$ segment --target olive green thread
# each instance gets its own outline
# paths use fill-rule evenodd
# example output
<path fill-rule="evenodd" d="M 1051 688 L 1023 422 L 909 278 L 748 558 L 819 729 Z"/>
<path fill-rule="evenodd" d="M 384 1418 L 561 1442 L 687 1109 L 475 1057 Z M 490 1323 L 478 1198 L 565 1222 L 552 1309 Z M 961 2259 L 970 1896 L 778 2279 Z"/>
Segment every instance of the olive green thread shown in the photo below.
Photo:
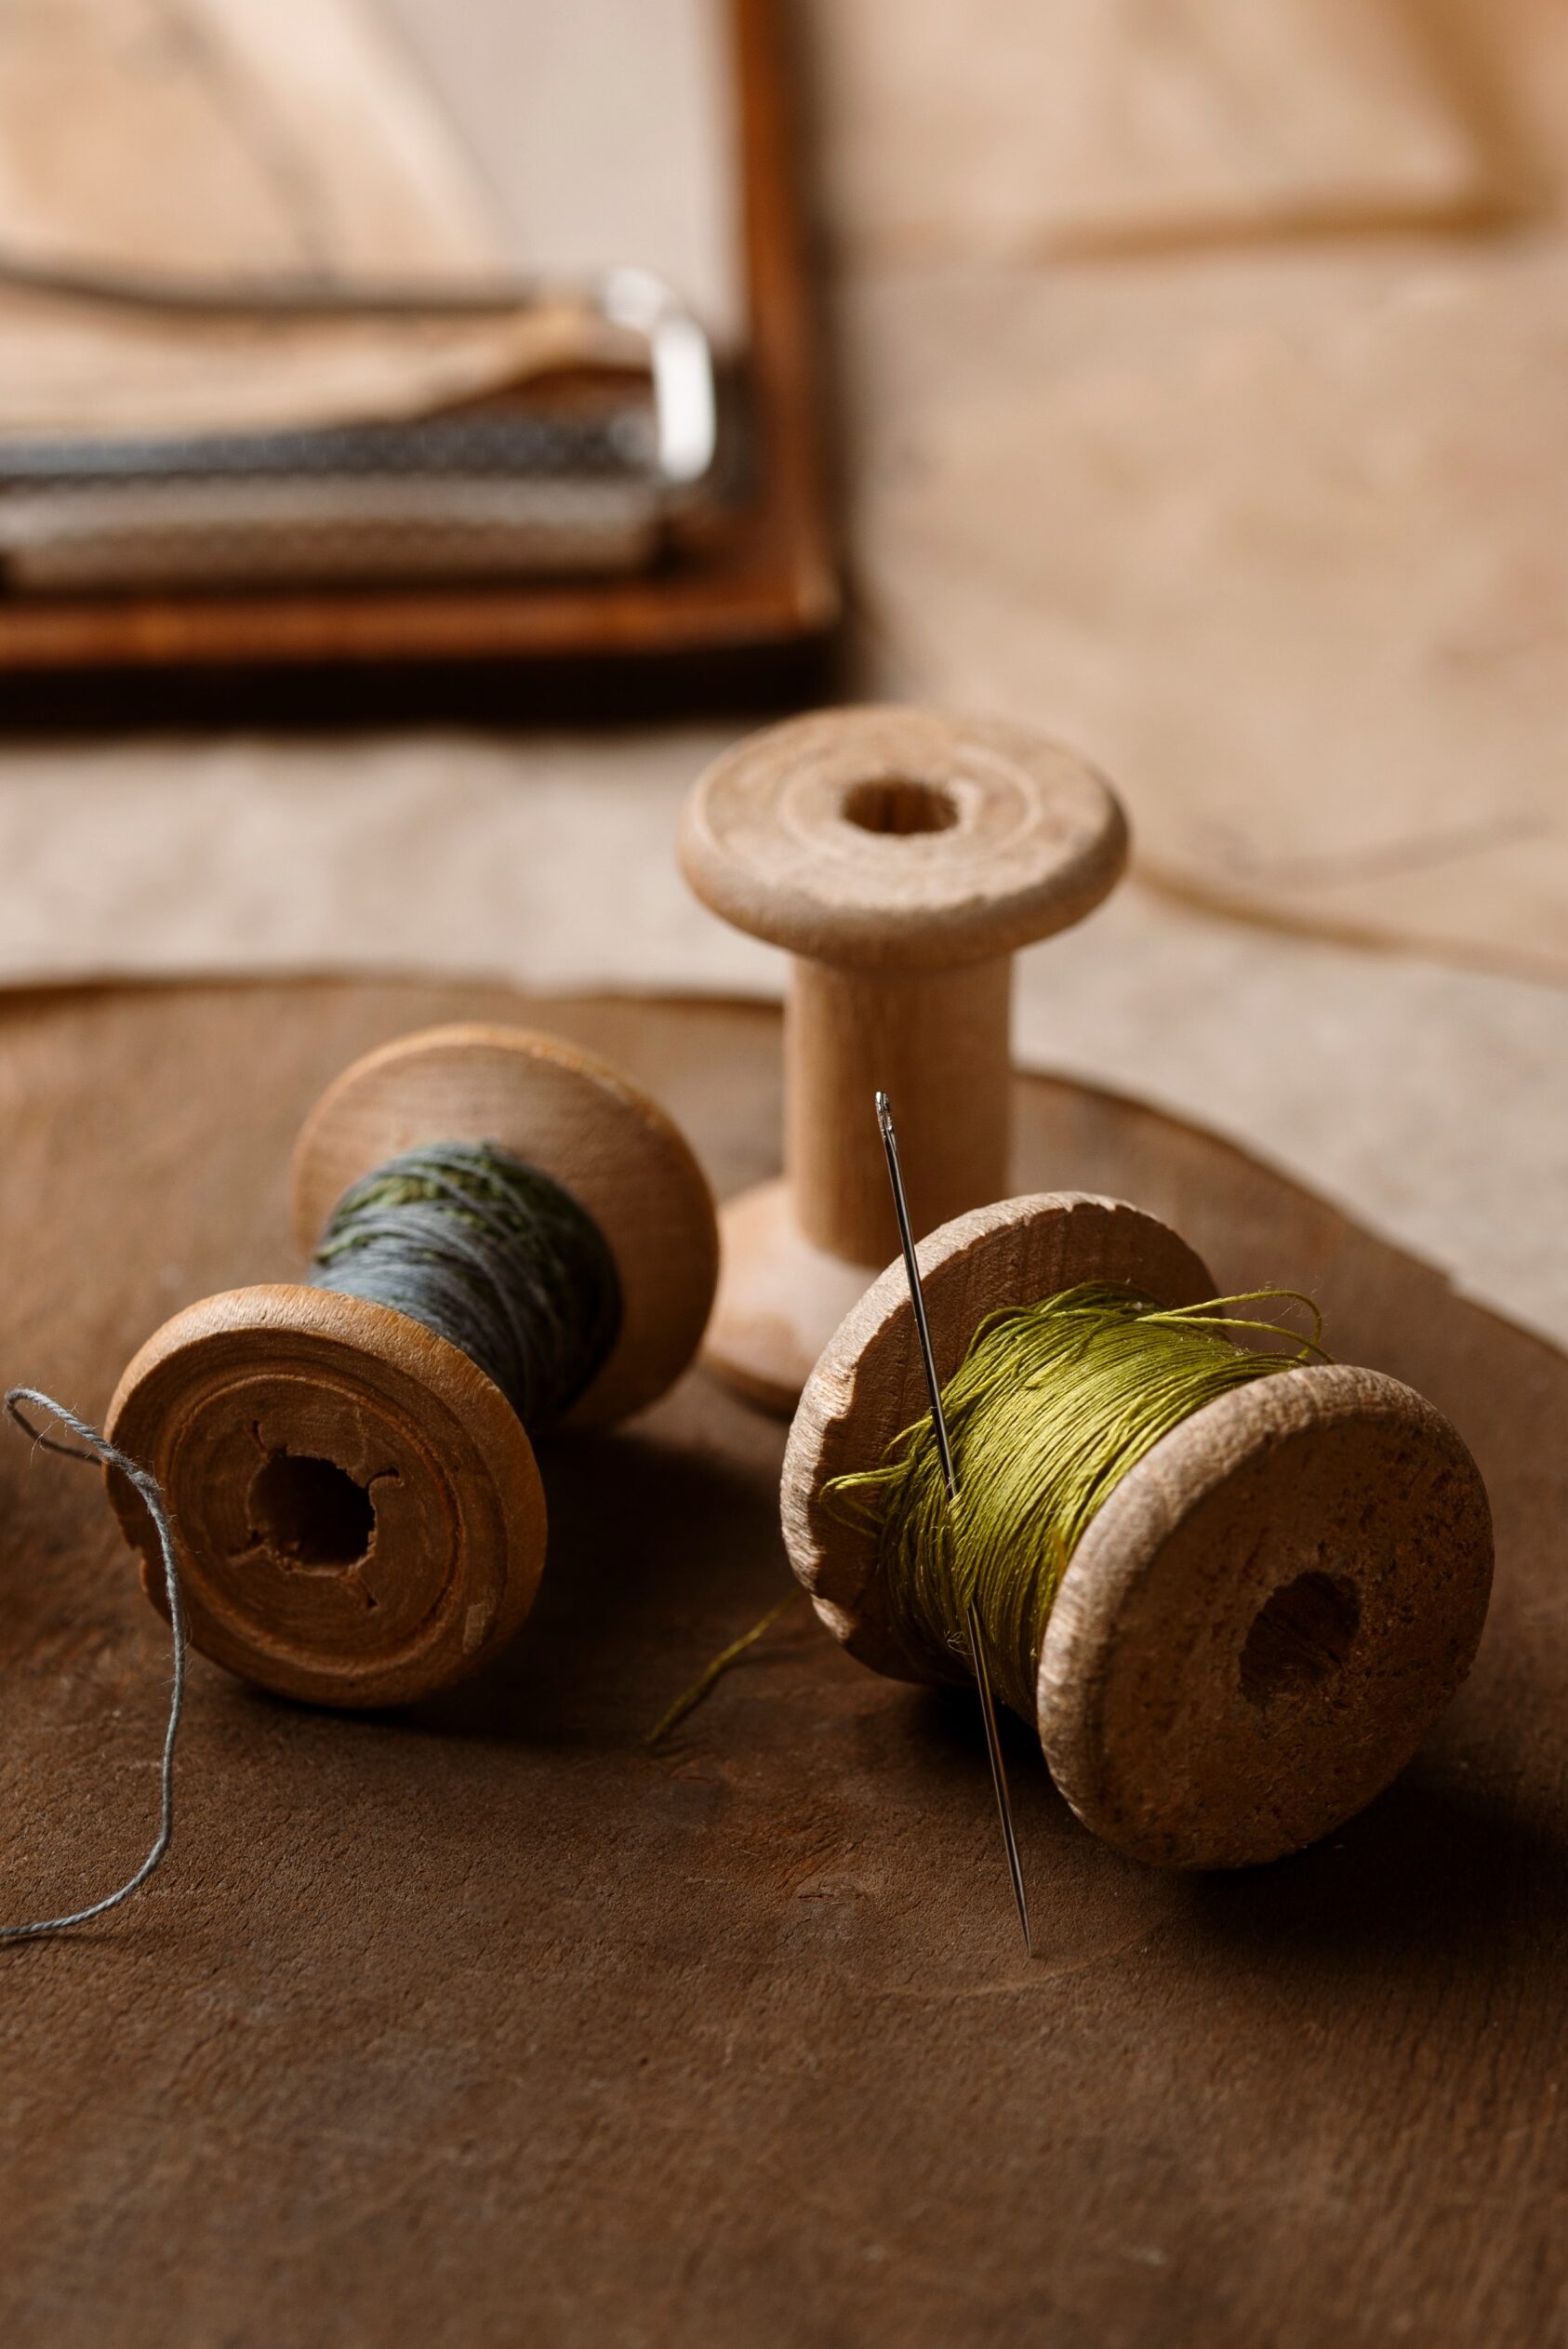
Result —
<path fill-rule="evenodd" d="M 751 1628 L 718 1652 L 704 1667 L 701 1673 L 673 1702 L 642 1741 L 645 1749 L 657 1746 L 707 1697 L 716 1684 L 804 1594 L 798 1586 L 771 1606 Z"/>
<path fill-rule="evenodd" d="M 312 1285 L 389 1306 L 458 1345 L 508 1398 L 525 1426 L 536 1432 L 570 1408 L 606 1360 L 621 1326 L 622 1300 L 616 1261 L 605 1237 L 587 1212 L 552 1178 L 493 1144 L 447 1142 L 417 1148 L 389 1161 L 350 1189 L 335 1207 L 316 1247 L 309 1276 Z"/>
<path fill-rule="evenodd" d="M 1088 1282 L 1028 1306 L 1004 1307 L 982 1322 L 941 1398 L 956 1469 L 957 1500 L 949 1501 L 929 1413 L 894 1437 L 878 1466 L 831 1479 L 822 1490 L 831 1511 L 873 1535 L 889 1627 L 913 1666 L 949 1680 L 969 1681 L 966 1609 L 975 1601 L 998 1696 L 1032 1721 L 1039 1658 L 1051 1607 L 1068 1563 L 1107 1496 L 1163 1436 L 1220 1395 L 1325 1356 L 1322 1319 L 1311 1300 L 1289 1290 L 1267 1289 L 1189 1307 L 1165 1309 L 1123 1285 Z M 1312 1336 L 1229 1308 L 1275 1301 L 1300 1303 L 1313 1317 Z M 1252 1351 L 1229 1341 L 1230 1330 L 1295 1340 L 1292 1353 Z"/>

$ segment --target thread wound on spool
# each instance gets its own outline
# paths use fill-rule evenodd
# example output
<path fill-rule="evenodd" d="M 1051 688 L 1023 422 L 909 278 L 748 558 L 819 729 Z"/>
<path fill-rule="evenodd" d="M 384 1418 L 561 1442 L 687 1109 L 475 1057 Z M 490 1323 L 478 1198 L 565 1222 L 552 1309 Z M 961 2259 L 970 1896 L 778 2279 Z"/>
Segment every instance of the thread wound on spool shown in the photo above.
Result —
<path fill-rule="evenodd" d="M 311 1285 L 387 1306 L 417 1320 L 459 1347 L 508 1399 L 525 1426 L 535 1432 L 565 1413 L 605 1361 L 620 1331 L 621 1293 L 615 1257 L 600 1227 L 558 1182 L 493 1143 L 447 1142 L 407 1150 L 375 1169 L 339 1201 L 316 1246 L 309 1275 Z"/>
<path fill-rule="evenodd" d="M 961 1683 L 968 1681 L 967 1607 L 976 1605 L 999 1696 L 1032 1721 L 1040 1652 L 1053 1601 L 1073 1551 L 1109 1494 L 1166 1433 L 1222 1394 L 1325 1357 L 1317 1308 L 1296 1292 L 1271 1289 L 1170 1310 L 1120 1284 L 1088 1282 L 1026 1306 L 1005 1307 L 982 1321 L 941 1398 L 956 1470 L 957 1498 L 950 1502 L 930 1415 L 899 1431 L 876 1467 L 831 1479 L 823 1491 L 831 1508 L 874 1534 L 890 1628 L 917 1669 Z M 1310 1592 L 1275 1638 L 1263 1637 L 1256 1675 L 1257 1702 L 1266 1700 L 1271 1672 L 1331 1668 L 1335 1649 L 1354 1635 L 1354 1619 Z M 1315 1317 L 1311 1337 L 1230 1308 L 1273 1301 L 1300 1303 Z M 1296 1340 L 1291 1353 L 1256 1351 L 1233 1344 L 1230 1330 Z"/>

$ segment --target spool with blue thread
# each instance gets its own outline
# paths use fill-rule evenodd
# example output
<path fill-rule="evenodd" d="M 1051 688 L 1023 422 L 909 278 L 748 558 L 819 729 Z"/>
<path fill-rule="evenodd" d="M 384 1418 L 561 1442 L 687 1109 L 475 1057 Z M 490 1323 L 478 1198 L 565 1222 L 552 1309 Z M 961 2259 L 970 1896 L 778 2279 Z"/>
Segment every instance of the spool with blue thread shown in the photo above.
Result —
<path fill-rule="evenodd" d="M 1389 1785 L 1466 1678 L 1485 1618 L 1494 1554 L 1483 1481 L 1459 1435 L 1428 1401 L 1391 1376 L 1335 1362 L 1305 1360 L 1219 1393 L 1165 1432 L 1111 1480 L 1063 1560 L 1020 1691 L 1057 1788 L 1092 1832 L 1145 1862 L 1187 1868 L 1230 1867 L 1271 1860 L 1325 1836 Z M 890 1267 L 844 1319 L 807 1383 L 792 1427 L 782 1478 L 782 1518 L 791 1561 L 822 1619 L 857 1658 L 890 1678 L 937 1681 L 964 1677 L 966 1662 L 935 1647 L 930 1612 L 889 1579 L 903 1571 L 886 1516 L 851 1505 L 929 1409 L 902 1263 Z M 1219 1294 L 1210 1272 L 1176 1233 L 1138 1209 L 1081 1194 L 1037 1194 L 978 1209 L 939 1227 L 918 1251 L 938 1375 L 946 1391 L 994 1316 L 1097 1283 L 1164 1309 L 1200 1307 Z M 1019 1576 L 1040 1571 L 1019 1533 Z M 955 1445 L 962 1508 L 965 1453 Z"/>
<path fill-rule="evenodd" d="M 239 1289 L 190 1306 L 156 1332 L 126 1370 L 110 1409 L 109 1440 L 156 1476 L 170 1506 L 193 1645 L 246 1679 L 306 1702 L 359 1708 L 407 1703 L 462 1678 L 494 1654 L 528 1613 L 545 1560 L 547 1508 L 533 1440 L 548 1426 L 605 1426 L 649 1404 L 681 1374 L 699 1344 L 716 1281 L 717 1232 L 710 1188 L 686 1142 L 662 1110 L 608 1063 L 560 1039 L 472 1024 L 423 1031 L 366 1054 L 330 1086 L 302 1127 L 292 1168 L 293 1230 L 312 1264 L 308 1282 Z M 162 1590 L 152 1526 L 137 1495 L 112 1473 L 110 1493 L 155 1601 Z"/>

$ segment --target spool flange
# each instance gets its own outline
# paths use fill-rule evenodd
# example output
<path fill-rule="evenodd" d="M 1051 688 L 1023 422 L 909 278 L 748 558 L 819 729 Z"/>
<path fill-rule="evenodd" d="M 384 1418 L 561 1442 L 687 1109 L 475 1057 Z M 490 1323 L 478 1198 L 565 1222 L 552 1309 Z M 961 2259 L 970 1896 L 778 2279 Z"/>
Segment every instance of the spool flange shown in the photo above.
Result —
<path fill-rule="evenodd" d="M 1319 1838 L 1366 1804 L 1395 1777 L 1467 1675 L 1485 1620 L 1493 1558 L 1490 1510 L 1478 1469 L 1454 1427 L 1413 1389 L 1373 1371 L 1329 1364 L 1280 1373 L 1222 1396 L 1161 1440 L 1111 1492 L 1070 1560 L 1049 1618 L 1039 1666 L 1035 1723 L 1056 1785 L 1090 1830 L 1139 1859 L 1178 1868 L 1232 1867 L 1273 1859 Z M 902 1262 L 885 1271 L 840 1325 L 806 1386 L 789 1437 L 781 1508 L 790 1559 L 823 1620 L 857 1658 L 892 1678 L 930 1678 L 895 1639 L 881 1594 L 873 1537 L 833 1516 L 821 1498 L 830 1479 L 879 1462 L 890 1439 L 929 1407 Z M 924 1241 L 918 1254 L 939 1378 L 949 1380 L 985 1314 L 1095 1280 L 1127 1283 L 1163 1306 L 1194 1305 L 1216 1293 L 1208 1271 L 1176 1234 L 1135 1208 L 1081 1194 L 1044 1194 L 1004 1201 L 958 1217 Z"/>
<path fill-rule="evenodd" d="M 493 1653 L 528 1612 L 544 1562 L 547 1512 L 532 1443 L 507 1398 L 458 1347 L 414 1320 L 376 1303 L 305 1286 L 276 1285 L 230 1292 L 190 1306 L 158 1330 L 127 1366 L 110 1408 L 110 1440 L 154 1473 L 170 1506 L 193 1644 L 239 1675 L 291 1697 L 346 1707 L 404 1703 L 458 1679 Z M 329 1087 L 301 1129 L 292 1173 L 294 1231 L 307 1253 L 348 1186 L 399 1151 L 438 1140 L 496 1143 L 551 1175 L 592 1215 L 614 1253 L 623 1296 L 615 1345 L 567 1424 L 604 1424 L 643 1407 L 671 1383 L 696 1352 L 713 1292 L 718 1244 L 711 1194 L 688 1146 L 664 1113 L 607 1063 L 556 1038 L 473 1024 L 422 1031 L 365 1055 Z M 141 1553 L 143 1586 L 162 1603 L 162 1574 L 153 1526 L 133 1489 L 111 1474 L 110 1490 L 124 1530 Z"/>

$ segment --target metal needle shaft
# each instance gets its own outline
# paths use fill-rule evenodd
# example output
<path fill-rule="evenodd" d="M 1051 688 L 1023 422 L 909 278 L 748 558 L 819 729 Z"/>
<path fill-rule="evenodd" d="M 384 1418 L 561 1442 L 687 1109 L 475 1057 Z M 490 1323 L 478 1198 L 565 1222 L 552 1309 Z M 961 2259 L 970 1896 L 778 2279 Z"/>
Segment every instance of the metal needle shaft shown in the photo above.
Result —
<path fill-rule="evenodd" d="M 880 1089 L 875 1095 L 877 1115 L 886 1158 L 895 1207 L 929 1396 L 933 1425 L 950 1504 L 957 1499 L 957 1486 L 902 1177 L 889 1097 Z"/>
<path fill-rule="evenodd" d="M 1012 1816 L 1008 1785 L 990 1686 L 985 1664 L 981 1628 L 977 1610 L 972 1599 L 967 1606 L 966 1618 L 972 1656 L 984 1720 L 989 1757 L 1009 1872 L 1027 1955 L 1033 1955 L 1028 1904 L 1019 1853 Z"/>
<path fill-rule="evenodd" d="M 886 1092 L 877 1091 L 875 1100 L 930 1402 L 932 1423 L 950 1506 L 957 1500 L 958 1489 L 905 1193 L 890 1103 Z M 1011 1808 L 1009 1792 L 977 1611 L 972 1598 L 965 1612 L 972 1663 L 980 1698 L 990 1768 L 1009 1871 L 1027 1954 L 1033 1954 L 1025 1887 Z"/>

